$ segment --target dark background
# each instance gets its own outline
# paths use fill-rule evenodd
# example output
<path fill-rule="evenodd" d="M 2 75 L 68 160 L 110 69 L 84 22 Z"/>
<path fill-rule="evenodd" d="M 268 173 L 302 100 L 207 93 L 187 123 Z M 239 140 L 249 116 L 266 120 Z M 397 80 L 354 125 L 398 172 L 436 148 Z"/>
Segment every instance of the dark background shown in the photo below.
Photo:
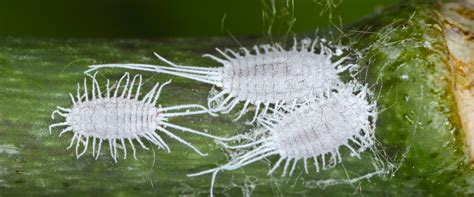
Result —
<path fill-rule="evenodd" d="M 271 0 L 153 0 L 99 0 L 95 1 L 57 0 L 53 1 L 3 0 L 0 3 L 0 36 L 67 37 L 144 37 L 148 38 L 175 37 L 228 36 L 232 34 L 236 36 L 249 35 L 261 35 L 265 33 L 264 16 L 265 10 L 269 13 Z M 296 32 L 306 31 L 317 28 L 326 28 L 332 25 L 329 21 L 329 16 L 327 11 L 320 15 L 325 6 L 327 1 L 334 1 L 339 2 L 339 0 L 294 0 L 294 14 L 296 21 L 292 30 Z M 398 0 L 345 0 L 336 7 L 332 9 L 333 23 L 338 24 L 342 21 L 346 24 L 356 21 L 387 6 L 394 4 Z M 283 33 L 289 28 L 286 22 L 291 15 L 281 11 L 277 17 L 281 24 L 274 27 L 273 33 Z M 286 0 L 274 0 L 281 5 L 285 4 Z M 225 14 L 224 24 L 222 22 Z"/>

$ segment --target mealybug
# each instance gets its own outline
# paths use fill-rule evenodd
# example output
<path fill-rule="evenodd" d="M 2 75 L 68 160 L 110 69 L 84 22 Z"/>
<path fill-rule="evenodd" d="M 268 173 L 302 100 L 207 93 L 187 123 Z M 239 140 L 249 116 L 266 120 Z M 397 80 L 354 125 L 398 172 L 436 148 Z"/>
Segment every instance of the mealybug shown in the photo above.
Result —
<path fill-rule="evenodd" d="M 122 148 L 125 160 L 127 152 L 126 148 L 128 143 L 133 151 L 134 158 L 136 158 L 134 140 L 143 148 L 149 150 L 140 139 L 145 139 L 170 153 L 170 148 L 155 130 L 156 130 L 188 146 L 201 155 L 205 155 L 190 143 L 186 141 L 169 131 L 167 127 L 215 139 L 227 140 L 188 128 L 169 123 L 168 119 L 173 117 L 207 113 L 213 114 L 203 106 L 194 104 L 173 106 L 169 107 L 156 107 L 157 101 L 160 95 L 161 89 L 171 81 L 168 81 L 160 86 L 158 83 L 141 99 L 139 99 L 142 82 L 142 75 L 135 75 L 131 81 L 128 73 L 125 73 L 115 85 L 117 87 L 109 86 L 109 80 L 107 80 L 105 95 L 103 95 L 95 76 L 92 76 L 91 93 L 87 89 L 87 80 L 84 78 L 83 93 L 80 92 L 81 86 L 78 82 L 77 94 L 75 98 L 70 92 L 70 95 L 73 105 L 71 108 L 58 107 L 50 116 L 54 119 L 55 114 L 65 117 L 65 122 L 56 123 L 49 126 L 50 134 L 52 128 L 60 126 L 65 126 L 59 136 L 67 132 L 73 132 L 74 134 L 68 148 L 69 150 L 75 143 L 76 155 L 77 158 L 81 157 L 86 152 L 90 142 L 92 146 L 92 155 L 97 159 L 100 154 L 101 146 L 104 141 L 108 141 L 111 156 L 117 163 L 117 147 Z M 79 153 L 80 144 L 84 146 L 83 151 Z M 134 85 L 138 80 L 138 85 L 134 91 Z"/>
<path fill-rule="evenodd" d="M 264 134 L 256 135 L 251 134 L 248 136 L 256 136 L 249 143 L 232 146 L 222 142 L 223 148 L 234 149 L 251 149 L 240 154 L 227 163 L 216 168 L 193 174 L 187 176 L 197 176 L 212 173 L 211 192 L 218 172 L 226 170 L 234 170 L 263 159 L 270 156 L 277 155 L 280 157 L 267 174 L 273 173 L 284 162 L 282 177 L 286 175 L 291 163 L 290 176 L 292 175 L 298 161 L 302 160 L 304 164 L 304 171 L 308 173 L 307 159 L 313 159 L 316 171 L 332 168 L 341 161 L 340 148 L 344 147 L 351 151 L 351 156 L 359 157 L 360 153 L 374 145 L 375 141 L 375 124 L 377 117 L 376 103 L 368 101 L 367 97 L 369 93 L 367 87 L 352 82 L 328 91 L 322 96 L 310 101 L 294 106 L 280 106 L 279 110 L 274 113 L 263 115 L 257 119 L 264 130 Z"/>
<path fill-rule="evenodd" d="M 223 64 L 223 67 L 210 68 L 178 65 L 154 53 L 160 60 L 172 66 L 171 67 L 142 64 L 112 64 L 92 65 L 85 73 L 101 68 L 126 68 L 175 75 L 214 85 L 223 89 L 220 93 L 211 96 L 208 100 L 208 106 L 214 112 L 229 113 L 238 103 L 243 102 L 244 106 L 240 113 L 235 120 L 241 118 L 246 112 L 247 107 L 251 104 L 256 106 L 254 119 L 250 122 L 255 121 L 259 114 L 265 114 L 271 106 L 276 110 L 279 105 L 303 102 L 341 83 L 339 74 L 358 65 L 352 64 L 343 65 L 342 63 L 347 60 L 349 56 L 341 56 L 343 47 L 329 47 L 324 39 L 318 40 L 303 39 L 299 46 L 295 38 L 292 50 L 286 50 L 278 44 L 254 46 L 254 53 L 245 48 L 241 48 L 241 52 L 237 53 L 229 49 L 222 50 L 216 49 L 224 58 L 222 59 L 209 54 L 203 55 Z M 318 54 L 315 48 L 317 44 L 320 48 Z"/>

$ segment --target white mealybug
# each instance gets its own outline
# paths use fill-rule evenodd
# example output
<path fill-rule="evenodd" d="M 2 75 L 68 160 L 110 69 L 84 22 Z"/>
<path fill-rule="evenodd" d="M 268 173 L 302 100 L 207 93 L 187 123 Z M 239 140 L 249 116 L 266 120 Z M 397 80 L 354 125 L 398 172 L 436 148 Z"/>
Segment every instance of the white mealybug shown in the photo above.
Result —
<path fill-rule="evenodd" d="M 328 169 L 341 162 L 340 148 L 344 147 L 351 151 L 351 156 L 360 157 L 360 153 L 375 144 L 375 124 L 377 117 L 376 103 L 368 101 L 367 96 L 371 94 L 366 86 L 351 82 L 351 83 L 339 86 L 334 90 L 327 91 L 324 95 L 311 101 L 294 106 L 280 106 L 279 110 L 274 113 L 259 116 L 258 121 L 262 127 L 256 131 L 263 129 L 263 134 L 254 135 L 254 133 L 248 134 L 247 143 L 233 146 L 220 142 L 224 148 L 241 150 L 252 149 L 239 154 L 231 159 L 228 163 L 216 168 L 189 175 L 187 176 L 197 176 L 212 173 L 211 190 L 211 196 L 216 175 L 219 171 L 234 170 L 276 154 L 280 157 L 267 174 L 273 173 L 284 161 L 284 166 L 282 176 L 286 175 L 292 161 L 293 162 L 289 173 L 291 177 L 298 161 L 302 160 L 304 164 L 304 171 L 308 173 L 307 159 L 313 159 L 316 171 Z"/>
<path fill-rule="evenodd" d="M 94 74 L 92 77 L 91 92 L 87 91 L 87 79 L 84 79 L 83 94 L 81 94 L 79 82 L 78 85 L 76 98 L 70 93 L 73 106 L 70 108 L 57 107 L 51 116 L 53 120 L 55 115 L 65 116 L 65 122 L 56 123 L 49 126 L 50 134 L 53 127 L 66 126 L 58 136 L 70 131 L 74 133 L 68 148 L 69 149 L 76 143 L 75 149 L 77 158 L 81 157 L 87 150 L 90 141 L 92 141 L 92 155 L 97 159 L 100 154 L 101 146 L 104 141 L 108 141 L 111 155 L 115 162 L 117 162 L 117 146 L 122 147 L 125 160 L 127 154 L 126 143 L 129 143 L 133 151 L 133 157 L 136 158 L 136 150 L 134 144 L 134 139 L 143 148 L 148 150 L 140 138 L 145 139 L 163 149 L 169 152 L 171 151 L 165 142 L 155 131 L 156 129 L 183 144 L 187 145 L 199 154 L 205 156 L 196 147 L 166 129 L 167 127 L 215 139 L 224 140 L 227 139 L 217 137 L 198 131 L 173 124 L 168 122 L 168 118 L 205 113 L 213 114 L 203 106 L 194 104 L 173 106 L 169 107 L 155 107 L 161 91 L 164 86 L 170 83 L 169 81 L 161 85 L 157 84 L 140 100 L 140 91 L 142 84 L 142 75 L 135 75 L 131 81 L 129 73 L 125 73 L 115 85 L 117 87 L 109 86 L 109 79 L 107 82 L 104 96 Z M 80 144 L 84 146 L 83 151 L 79 153 Z M 138 85 L 134 91 L 134 86 L 138 79 Z M 193 111 L 190 109 L 198 109 Z"/>
<path fill-rule="evenodd" d="M 279 105 L 291 103 L 303 102 L 342 82 L 338 74 L 358 66 L 354 64 L 343 65 L 342 63 L 350 58 L 346 56 L 342 56 L 344 47 L 329 47 L 330 43 L 326 43 L 324 39 L 318 40 L 302 39 L 300 46 L 295 38 L 292 50 L 286 50 L 278 44 L 254 46 L 254 54 L 246 48 L 241 48 L 241 52 L 237 53 L 229 49 L 222 50 L 216 49 L 225 59 L 208 54 L 203 55 L 223 64 L 223 67 L 210 68 L 178 65 L 166 59 L 155 53 L 158 58 L 172 67 L 143 64 L 110 64 L 92 65 L 85 73 L 101 68 L 124 68 L 169 74 L 215 85 L 223 90 L 219 93 L 210 96 L 208 103 L 209 108 L 214 112 L 229 113 L 239 102 L 244 102 L 244 106 L 235 120 L 241 118 L 246 112 L 247 107 L 251 104 L 256 106 L 254 119 L 250 122 L 255 121 L 259 114 L 265 114 L 271 105 L 276 109 Z M 315 48 L 318 44 L 320 48 L 318 54 Z"/>

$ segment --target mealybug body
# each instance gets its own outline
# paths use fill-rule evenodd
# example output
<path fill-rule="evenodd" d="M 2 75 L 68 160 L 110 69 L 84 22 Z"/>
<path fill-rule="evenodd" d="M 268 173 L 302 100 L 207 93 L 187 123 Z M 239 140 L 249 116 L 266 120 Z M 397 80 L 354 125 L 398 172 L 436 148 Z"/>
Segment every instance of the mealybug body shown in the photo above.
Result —
<path fill-rule="evenodd" d="M 243 102 L 244 106 L 236 120 L 245 114 L 247 107 L 251 104 L 256 106 L 256 111 L 252 122 L 256 120 L 258 114 L 265 114 L 271 106 L 275 109 L 284 104 L 303 102 L 341 83 L 340 79 L 338 74 L 358 65 L 353 64 L 341 65 L 349 57 L 340 57 L 336 62 L 333 58 L 342 55 L 342 48 L 337 48 L 335 52 L 324 44 L 324 41 L 303 39 L 298 46 L 296 39 L 292 50 L 286 50 L 278 44 L 272 45 L 253 46 L 254 53 L 245 48 L 241 48 L 242 52 L 238 53 L 228 49 L 223 50 L 215 49 L 225 58 L 222 59 L 206 53 L 205 57 L 209 57 L 223 65 L 223 67 L 209 68 L 177 65 L 154 53 L 158 58 L 171 66 L 171 67 L 142 64 L 114 64 L 92 65 L 86 73 L 96 69 L 107 67 L 114 68 L 125 68 L 162 73 L 179 76 L 215 85 L 223 90 L 219 93 L 211 96 L 208 101 L 209 107 L 213 112 L 229 113 L 237 104 Z M 315 47 L 319 44 L 320 52 L 316 54 Z"/>
<path fill-rule="evenodd" d="M 171 152 L 165 141 L 154 131 L 157 130 L 182 143 L 188 146 L 201 155 L 206 155 L 199 151 L 196 147 L 166 129 L 167 127 L 216 139 L 226 140 L 221 138 L 180 126 L 167 122 L 169 118 L 196 114 L 211 113 L 204 106 L 192 104 L 167 107 L 156 107 L 157 100 L 163 87 L 171 81 L 161 85 L 157 84 L 141 100 L 139 99 L 142 83 L 142 79 L 141 75 L 136 75 L 130 82 L 130 77 L 127 72 L 116 84 L 115 91 L 109 85 L 109 81 L 107 80 L 105 95 L 103 95 L 95 76 L 92 76 L 91 93 L 87 89 L 87 80 L 84 78 L 83 95 L 80 91 L 80 86 L 78 83 L 77 94 L 75 98 L 71 93 L 70 95 L 73 105 L 71 108 L 58 107 L 52 114 L 53 119 L 55 114 L 65 117 L 65 122 L 53 124 L 49 126 L 50 133 L 53 127 L 62 126 L 66 126 L 58 136 L 70 131 L 74 133 L 69 148 L 71 148 L 76 142 L 76 157 L 79 158 L 86 152 L 91 140 L 93 157 L 99 158 L 101 146 L 104 141 L 108 141 L 111 155 L 115 162 L 117 162 L 117 146 L 122 147 L 125 160 L 127 152 L 126 147 L 127 142 L 132 147 L 134 159 L 136 151 L 134 144 L 134 139 L 143 148 L 149 150 L 140 139 L 145 139 L 161 148 Z M 83 151 L 79 154 L 79 148 L 81 144 L 84 146 Z M 134 91 L 134 86 L 138 79 L 138 85 Z M 189 111 L 192 109 L 199 109 L 194 111 Z"/>
<path fill-rule="evenodd" d="M 228 163 L 216 168 L 189 175 L 196 176 L 212 173 L 211 194 L 216 174 L 220 171 L 237 169 L 275 154 L 280 157 L 268 173 L 272 173 L 284 162 L 282 177 L 286 175 L 292 161 L 293 162 L 289 173 L 291 177 L 298 161 L 303 160 L 305 172 L 308 173 L 307 159 L 313 159 L 316 170 L 332 168 L 341 161 L 340 148 L 345 147 L 351 151 L 351 156 L 359 156 L 361 152 L 374 145 L 375 139 L 374 132 L 377 115 L 376 104 L 367 101 L 367 88 L 353 83 L 349 83 L 343 87 L 339 86 L 336 90 L 329 91 L 323 96 L 311 101 L 295 106 L 282 106 L 279 111 L 259 117 L 258 121 L 263 127 L 265 133 L 254 136 L 251 132 L 251 141 L 245 144 L 233 146 L 223 143 L 224 148 L 233 149 L 242 149 L 253 148 L 253 150 L 245 151 L 232 159 Z"/>

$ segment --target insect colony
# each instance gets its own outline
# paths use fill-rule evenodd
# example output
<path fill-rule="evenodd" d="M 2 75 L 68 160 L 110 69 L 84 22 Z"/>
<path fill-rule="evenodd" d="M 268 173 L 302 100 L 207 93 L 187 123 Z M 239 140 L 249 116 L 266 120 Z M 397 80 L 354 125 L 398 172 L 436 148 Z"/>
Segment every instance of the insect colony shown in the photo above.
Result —
<path fill-rule="evenodd" d="M 171 150 L 158 133 L 162 133 L 192 149 L 200 155 L 205 155 L 190 143 L 165 128 L 169 128 L 191 133 L 212 139 L 227 149 L 246 150 L 227 163 L 215 168 L 188 175 L 193 176 L 212 174 L 211 193 L 218 172 L 237 169 L 268 157 L 278 154 L 279 158 L 267 174 L 272 173 L 282 165 L 282 176 L 292 175 L 298 161 L 303 162 L 305 172 L 308 173 L 308 159 L 317 171 L 328 169 L 341 162 L 340 148 L 347 148 L 355 158 L 375 144 L 375 123 L 377 119 L 377 109 L 372 93 L 366 84 L 359 83 L 354 75 L 359 65 L 344 63 L 351 58 L 343 55 L 344 47 L 335 46 L 323 39 L 304 39 L 300 41 L 294 40 L 293 48 L 287 50 L 278 44 L 254 46 L 252 50 L 241 48 L 239 53 L 229 49 L 217 50 L 224 58 L 220 58 L 208 54 L 204 55 L 224 65 L 213 68 L 177 65 L 155 53 L 158 58 L 170 66 L 162 66 L 143 64 L 112 64 L 92 65 L 86 73 L 103 68 L 122 68 L 173 75 L 211 84 L 223 90 L 208 98 L 208 108 L 195 104 L 190 104 L 166 107 L 155 107 L 162 89 L 169 81 L 162 85 L 156 84 L 143 98 L 139 99 L 142 83 L 142 75 L 136 75 L 131 79 L 127 72 L 118 82 L 111 86 L 108 79 L 105 90 L 101 90 L 95 75 L 88 75 L 92 80 L 92 90 L 88 92 L 85 78 L 82 93 L 79 83 L 76 96 L 70 94 L 73 106 L 69 108 L 58 107 L 52 114 L 53 119 L 56 114 L 65 118 L 65 122 L 51 124 L 50 131 L 54 127 L 66 127 L 59 133 L 74 132 L 69 148 L 75 147 L 77 158 L 85 154 L 91 141 L 92 155 L 98 159 L 103 141 L 108 141 L 111 156 L 116 163 L 118 158 L 117 145 L 122 147 L 124 160 L 127 153 L 127 142 L 132 150 L 134 159 L 136 150 L 133 141 L 137 142 L 144 149 L 148 149 L 141 140 L 144 139 L 169 152 Z M 230 113 L 240 102 L 244 105 L 234 120 L 239 120 L 248 110 L 249 105 L 255 106 L 255 113 L 249 123 L 257 122 L 259 130 L 264 132 L 258 135 L 243 134 L 228 138 L 215 136 L 167 122 L 171 117 L 201 114 Z M 341 78 L 341 73 L 347 73 L 351 80 L 344 82 Z M 237 144 L 241 138 L 251 139 L 242 144 Z"/>

